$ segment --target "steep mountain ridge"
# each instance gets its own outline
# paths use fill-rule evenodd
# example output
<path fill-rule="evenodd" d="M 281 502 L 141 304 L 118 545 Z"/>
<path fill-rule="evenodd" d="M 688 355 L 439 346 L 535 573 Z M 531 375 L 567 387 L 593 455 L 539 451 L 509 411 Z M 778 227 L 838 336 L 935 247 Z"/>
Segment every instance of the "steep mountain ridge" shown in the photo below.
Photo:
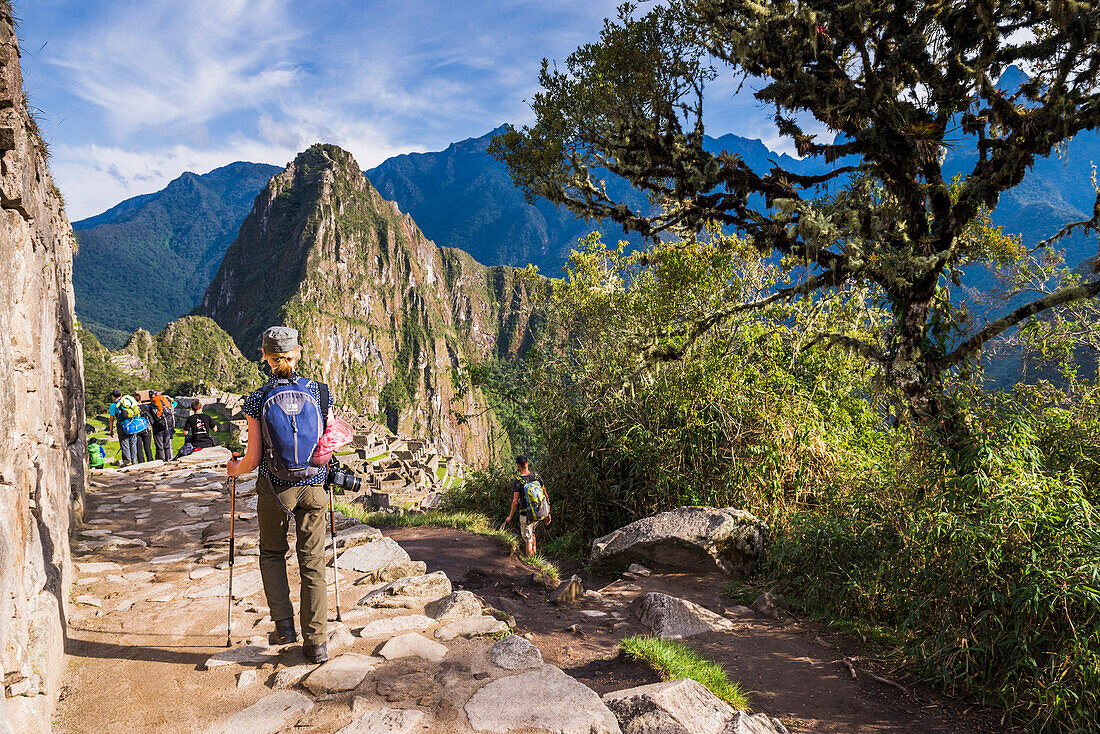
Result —
<path fill-rule="evenodd" d="M 371 415 L 382 412 L 391 429 L 432 439 L 446 451 L 457 453 L 470 463 L 484 463 L 503 448 L 495 420 L 479 390 L 460 388 L 463 361 L 519 355 L 531 341 L 536 296 L 549 287 L 547 281 L 508 267 L 485 267 L 458 249 L 437 247 L 395 203 L 385 200 L 364 176 L 351 155 L 337 146 L 319 144 L 298 155 L 260 194 L 195 313 L 211 317 L 232 336 L 245 355 L 257 355 L 262 330 L 277 323 L 299 328 L 304 354 L 302 372 L 328 382 L 338 403 Z"/>
<path fill-rule="evenodd" d="M 73 224 L 80 247 L 73 263 L 78 315 L 85 326 L 110 348 L 120 348 L 131 332 L 140 327 L 155 332 L 197 305 L 258 192 L 279 168 L 265 164 L 236 162 L 202 175 L 185 172 L 160 191 L 130 199 L 99 215 Z"/>

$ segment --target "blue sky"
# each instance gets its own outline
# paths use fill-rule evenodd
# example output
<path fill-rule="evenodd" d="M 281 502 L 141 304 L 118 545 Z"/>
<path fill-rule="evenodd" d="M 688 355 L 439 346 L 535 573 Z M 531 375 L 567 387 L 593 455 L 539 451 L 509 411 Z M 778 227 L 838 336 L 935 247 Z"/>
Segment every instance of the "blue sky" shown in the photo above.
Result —
<path fill-rule="evenodd" d="M 531 122 L 527 100 L 535 91 L 541 58 L 564 59 L 574 47 L 597 38 L 604 17 L 613 14 L 620 0 L 312 0 L 16 0 L 25 85 L 51 147 L 53 176 L 66 198 L 71 220 L 94 215 L 133 195 L 157 190 L 184 171 L 205 172 L 236 159 L 283 164 L 314 141 L 333 142 L 350 150 L 364 169 L 398 153 L 441 149 L 454 141 L 481 135 L 504 122 Z M 732 87 L 713 87 L 708 96 L 708 132 L 716 136 L 728 132 L 761 138 L 771 147 L 791 152 L 777 140 L 768 115 L 747 93 L 735 94 Z"/>

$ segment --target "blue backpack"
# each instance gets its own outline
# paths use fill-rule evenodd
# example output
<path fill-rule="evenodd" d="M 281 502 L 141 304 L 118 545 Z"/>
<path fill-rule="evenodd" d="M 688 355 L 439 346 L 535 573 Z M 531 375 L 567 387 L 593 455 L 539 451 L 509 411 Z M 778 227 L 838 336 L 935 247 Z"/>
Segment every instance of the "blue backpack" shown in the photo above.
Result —
<path fill-rule="evenodd" d="M 280 379 L 264 393 L 260 419 L 267 469 L 274 477 L 287 482 L 294 483 L 313 477 L 318 471 L 318 467 L 311 465 L 310 461 L 324 431 L 325 421 L 322 408 L 309 390 L 313 382 L 307 378 L 299 377 L 295 379 Z M 323 398 L 327 392 L 327 386 L 318 384 Z"/>

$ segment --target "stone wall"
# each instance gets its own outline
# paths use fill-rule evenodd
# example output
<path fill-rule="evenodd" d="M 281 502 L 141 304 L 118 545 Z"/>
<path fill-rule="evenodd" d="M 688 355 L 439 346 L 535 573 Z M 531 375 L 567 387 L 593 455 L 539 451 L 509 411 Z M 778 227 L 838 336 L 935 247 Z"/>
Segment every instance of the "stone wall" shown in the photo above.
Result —
<path fill-rule="evenodd" d="M 86 475 L 82 357 L 75 331 L 72 260 L 75 241 L 59 194 L 47 171 L 45 147 L 26 105 L 10 2 L 0 0 L 0 284 L 0 378 L 5 386 L 0 392 L 0 593 L 0 660 L 3 664 L 5 696 L 0 702 L 0 730 L 22 734 L 48 731 L 64 662 L 66 603 L 72 576 L 69 546 L 69 527 L 82 516 Z"/>

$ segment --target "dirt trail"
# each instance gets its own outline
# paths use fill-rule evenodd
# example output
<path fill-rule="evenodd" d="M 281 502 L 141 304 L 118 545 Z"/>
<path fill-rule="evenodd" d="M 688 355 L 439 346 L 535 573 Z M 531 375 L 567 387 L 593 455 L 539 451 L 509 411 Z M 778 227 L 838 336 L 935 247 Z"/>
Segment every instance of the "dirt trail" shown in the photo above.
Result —
<path fill-rule="evenodd" d="M 793 734 L 972 734 L 1011 731 L 984 715 L 963 713 L 968 708 L 919 686 L 911 686 L 907 695 L 868 677 L 868 671 L 890 679 L 888 670 L 860 642 L 817 622 L 792 618 L 781 620 L 729 615 L 736 625 L 732 631 L 707 633 L 687 639 L 685 644 L 723 667 L 749 694 L 755 709 L 779 718 Z M 457 583 L 517 617 L 517 632 L 529 633 L 547 662 L 558 666 L 600 693 L 658 681 L 650 668 L 617 655 L 619 641 L 628 635 L 648 633 L 624 607 L 641 592 L 657 591 L 689 599 L 719 613 L 735 604 L 724 592 L 727 579 L 717 574 L 707 576 L 655 573 L 650 577 L 613 585 L 601 600 L 586 599 L 563 610 L 546 603 L 546 590 L 531 578 L 531 570 L 502 551 L 497 541 L 456 531 L 433 528 L 403 528 L 384 531 L 416 557 L 428 559 L 428 570 L 443 570 Z M 601 589 L 615 579 L 585 579 L 585 589 Z M 844 657 L 856 659 L 858 679 L 853 681 L 842 661 Z M 607 612 L 605 617 L 586 617 L 584 610 Z M 581 625 L 582 636 L 568 630 L 573 624 Z"/>

